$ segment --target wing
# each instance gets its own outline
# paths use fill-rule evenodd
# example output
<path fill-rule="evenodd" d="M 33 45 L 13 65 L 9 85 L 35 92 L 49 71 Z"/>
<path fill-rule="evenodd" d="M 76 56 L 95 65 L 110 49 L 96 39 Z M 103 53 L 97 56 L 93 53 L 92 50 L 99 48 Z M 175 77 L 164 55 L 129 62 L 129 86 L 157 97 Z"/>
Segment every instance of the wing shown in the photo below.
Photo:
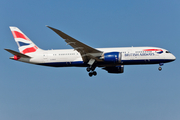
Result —
<path fill-rule="evenodd" d="M 67 44 L 74 48 L 74 50 L 76 50 L 80 53 L 82 58 L 84 62 L 87 62 L 91 59 L 95 59 L 97 61 L 101 61 L 101 59 L 99 59 L 100 57 L 103 53 L 103 52 L 89 46 L 73 38 L 59 30 L 56 29 L 49 26 L 46 26 L 55 32 L 61 37 L 64 39 Z"/>

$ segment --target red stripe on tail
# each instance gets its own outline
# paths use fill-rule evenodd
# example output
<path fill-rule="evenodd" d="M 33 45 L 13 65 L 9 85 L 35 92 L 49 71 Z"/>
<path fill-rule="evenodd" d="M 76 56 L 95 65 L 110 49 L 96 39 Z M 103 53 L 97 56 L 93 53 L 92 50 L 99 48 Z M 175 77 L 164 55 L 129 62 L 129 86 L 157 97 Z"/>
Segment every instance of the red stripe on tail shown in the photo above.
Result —
<path fill-rule="evenodd" d="M 33 47 L 27 48 L 22 51 L 23 54 L 34 52 L 38 49 L 37 46 L 35 46 Z"/>
<path fill-rule="evenodd" d="M 15 39 L 16 38 L 20 38 L 31 41 L 26 37 L 26 36 L 21 33 L 17 31 L 12 31 L 12 33 Z"/>

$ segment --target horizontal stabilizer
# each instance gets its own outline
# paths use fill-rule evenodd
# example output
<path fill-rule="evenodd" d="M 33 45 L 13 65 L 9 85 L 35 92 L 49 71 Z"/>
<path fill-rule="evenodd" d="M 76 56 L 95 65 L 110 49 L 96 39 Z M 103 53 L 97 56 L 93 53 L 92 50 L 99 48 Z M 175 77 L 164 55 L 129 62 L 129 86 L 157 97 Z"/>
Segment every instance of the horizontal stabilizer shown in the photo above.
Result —
<path fill-rule="evenodd" d="M 4 49 L 14 55 L 21 57 L 28 58 L 29 58 L 31 57 L 24 54 L 8 49 Z"/>

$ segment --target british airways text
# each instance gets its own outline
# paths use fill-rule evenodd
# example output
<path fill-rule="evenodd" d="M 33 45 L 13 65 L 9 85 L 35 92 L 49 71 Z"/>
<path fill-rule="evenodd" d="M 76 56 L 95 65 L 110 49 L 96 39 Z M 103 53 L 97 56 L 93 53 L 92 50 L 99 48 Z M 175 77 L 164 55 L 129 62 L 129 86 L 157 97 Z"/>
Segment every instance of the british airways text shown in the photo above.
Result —
<path fill-rule="evenodd" d="M 156 54 L 152 53 L 127 53 L 129 54 L 125 54 L 125 56 L 154 56 Z"/>

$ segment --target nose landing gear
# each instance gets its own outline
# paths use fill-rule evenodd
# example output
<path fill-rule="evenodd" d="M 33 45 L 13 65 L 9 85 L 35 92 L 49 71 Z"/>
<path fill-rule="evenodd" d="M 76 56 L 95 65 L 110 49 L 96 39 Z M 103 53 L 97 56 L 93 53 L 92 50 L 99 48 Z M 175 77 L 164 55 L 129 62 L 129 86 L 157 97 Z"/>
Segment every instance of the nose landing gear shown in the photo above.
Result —
<path fill-rule="evenodd" d="M 164 63 L 159 63 L 159 67 L 158 70 L 161 71 L 162 69 L 162 67 L 160 67 L 164 65 Z"/>

